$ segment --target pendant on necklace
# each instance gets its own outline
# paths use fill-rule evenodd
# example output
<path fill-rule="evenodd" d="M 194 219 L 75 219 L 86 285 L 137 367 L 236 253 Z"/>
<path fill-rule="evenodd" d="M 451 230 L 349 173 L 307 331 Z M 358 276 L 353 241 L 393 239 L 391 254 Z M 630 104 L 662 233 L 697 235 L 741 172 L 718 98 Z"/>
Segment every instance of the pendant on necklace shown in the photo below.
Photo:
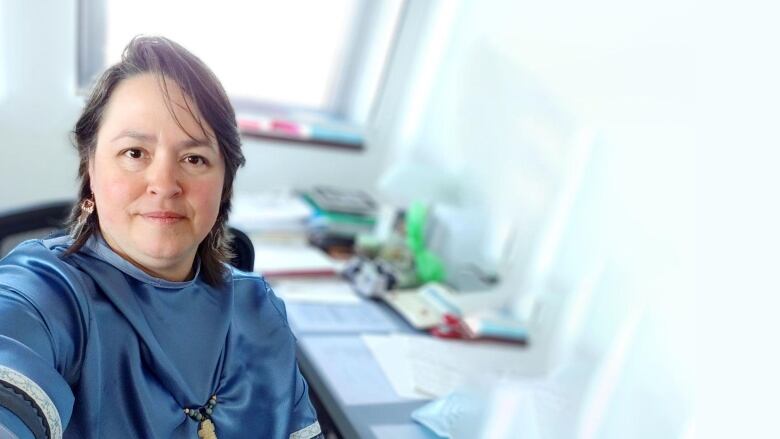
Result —
<path fill-rule="evenodd" d="M 185 408 L 184 411 L 185 415 L 198 422 L 199 422 L 199 426 L 197 434 L 200 439 L 218 439 L 216 435 L 215 426 L 211 418 L 214 409 L 217 404 L 217 398 L 214 394 L 205 405 L 199 408 L 193 409 Z"/>
<path fill-rule="evenodd" d="M 201 421 L 199 427 L 198 434 L 199 438 L 204 439 L 217 439 L 214 425 L 210 419 L 206 419 Z"/>

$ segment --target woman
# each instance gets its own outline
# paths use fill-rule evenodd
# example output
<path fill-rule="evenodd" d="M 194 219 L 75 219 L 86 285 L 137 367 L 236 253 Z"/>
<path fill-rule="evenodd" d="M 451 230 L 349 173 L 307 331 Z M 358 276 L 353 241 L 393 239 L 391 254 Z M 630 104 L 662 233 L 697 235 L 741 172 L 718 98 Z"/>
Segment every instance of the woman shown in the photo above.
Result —
<path fill-rule="evenodd" d="M 306 383 L 295 362 L 295 340 L 288 327 L 284 306 L 261 277 L 228 267 L 229 239 L 225 230 L 236 169 L 244 163 L 234 112 L 219 81 L 199 59 L 174 42 L 160 37 L 137 37 L 127 46 L 119 63 L 109 68 L 97 83 L 74 130 L 80 161 L 80 201 L 73 212 L 68 236 L 24 242 L 0 262 L 0 437 L 134 438 L 308 438 L 322 436 Z"/>

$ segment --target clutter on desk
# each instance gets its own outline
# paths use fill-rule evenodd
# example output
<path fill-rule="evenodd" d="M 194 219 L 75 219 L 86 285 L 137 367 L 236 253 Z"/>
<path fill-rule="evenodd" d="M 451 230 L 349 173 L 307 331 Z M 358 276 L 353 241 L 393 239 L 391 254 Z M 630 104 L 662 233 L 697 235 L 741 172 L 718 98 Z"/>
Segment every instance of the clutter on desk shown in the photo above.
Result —
<path fill-rule="evenodd" d="M 430 330 L 432 334 L 443 338 L 482 339 L 490 339 L 523 344 L 528 342 L 528 333 L 526 325 L 503 311 L 507 296 L 505 291 L 497 289 L 483 291 L 457 292 L 443 284 L 434 282 L 425 284 L 419 288 L 393 291 L 380 297 L 415 329 Z"/>
<path fill-rule="evenodd" d="M 306 233 L 309 220 L 314 212 L 311 206 L 302 200 L 299 195 L 288 189 L 262 191 L 258 193 L 240 193 L 235 196 L 229 224 L 243 231 L 255 241 L 268 242 L 279 244 L 306 244 Z"/>
<path fill-rule="evenodd" d="M 397 286 L 399 275 L 393 265 L 386 261 L 378 260 L 374 261 L 363 257 L 357 256 L 349 260 L 345 266 L 342 275 L 346 279 L 352 284 L 353 289 L 361 295 L 369 298 L 380 297 Z"/>
<path fill-rule="evenodd" d="M 355 247 L 356 256 L 348 263 L 343 275 L 351 281 L 356 291 L 367 297 L 380 297 L 396 289 L 406 289 L 418 286 L 422 283 L 443 280 L 445 275 L 443 266 L 438 257 L 426 248 L 425 241 L 427 208 L 419 203 L 415 203 L 407 211 L 403 219 L 403 227 L 391 227 L 395 232 L 387 233 L 381 230 L 379 234 L 360 235 Z M 377 236 L 383 236 L 381 242 Z M 388 223 L 384 220 L 379 223 Z"/>
<path fill-rule="evenodd" d="M 377 204 L 370 195 L 362 191 L 316 186 L 301 192 L 302 199 L 310 205 L 313 212 L 308 224 L 309 241 L 316 246 L 328 250 L 334 248 L 345 248 L 352 249 L 358 236 L 362 234 L 370 234 L 374 229 L 376 221 Z"/>
<path fill-rule="evenodd" d="M 442 323 L 445 315 L 449 313 L 457 315 L 461 313 L 460 308 L 450 299 L 453 295 L 448 287 L 437 283 L 428 283 L 418 288 L 393 291 L 381 297 L 389 306 L 406 320 L 409 324 L 417 329 L 428 330 Z"/>
<path fill-rule="evenodd" d="M 324 186 L 316 186 L 303 192 L 304 198 L 312 204 L 318 211 L 330 213 L 338 213 L 357 216 L 365 218 L 372 218 L 376 215 L 377 205 L 376 201 L 368 194 L 363 191 L 355 190 L 349 190 Z"/>
<path fill-rule="evenodd" d="M 444 314 L 442 323 L 431 329 L 432 335 L 442 338 L 449 338 L 469 340 L 487 340 L 516 343 L 524 345 L 528 343 L 528 332 L 525 324 L 516 319 L 493 312 L 485 315 L 471 315 L 464 317 L 452 314 Z"/>
<path fill-rule="evenodd" d="M 350 252 L 358 235 L 373 233 L 377 219 L 377 203 L 367 193 L 360 191 L 316 186 L 306 190 L 278 189 L 266 190 L 256 193 L 236 193 L 230 218 L 230 223 L 257 240 L 279 243 L 310 243 L 326 250 L 334 246 L 346 247 Z"/>
<path fill-rule="evenodd" d="M 444 312 L 431 302 L 416 289 L 400 290 L 393 291 L 381 297 L 388 305 L 402 317 L 413 327 L 420 330 L 427 330 L 436 326 L 442 322 Z"/>
<path fill-rule="evenodd" d="M 426 234 L 429 233 L 428 216 L 428 207 L 422 203 L 416 202 L 411 205 L 406 213 L 406 221 L 407 243 L 414 257 L 415 269 L 417 273 L 418 279 L 421 283 L 430 282 L 439 282 L 445 279 L 445 271 L 444 266 L 440 258 L 433 252 L 427 248 L 426 241 Z"/>

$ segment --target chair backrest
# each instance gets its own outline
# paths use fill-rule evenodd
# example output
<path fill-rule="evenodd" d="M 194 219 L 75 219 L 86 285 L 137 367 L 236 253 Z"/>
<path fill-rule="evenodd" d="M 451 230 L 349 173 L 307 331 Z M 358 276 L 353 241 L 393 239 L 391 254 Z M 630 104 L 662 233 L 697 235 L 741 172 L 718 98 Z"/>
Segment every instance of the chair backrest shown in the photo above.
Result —
<path fill-rule="evenodd" d="M 57 201 L 24 208 L 0 212 L 0 259 L 19 243 L 25 240 L 45 237 L 55 232 L 64 233 L 63 228 L 73 206 L 73 201 Z M 252 271 L 254 267 L 254 250 L 252 242 L 246 234 L 230 226 L 229 231 L 233 237 L 232 248 L 234 255 L 230 263 L 241 270 L 246 271 Z"/>
<path fill-rule="evenodd" d="M 62 229 L 71 211 L 73 205 L 73 201 L 56 201 L 29 207 L 0 212 L 0 257 L 4 256 L 19 243 L 25 240 L 43 237 Z"/>
<path fill-rule="evenodd" d="M 232 236 L 232 248 L 234 256 L 229 263 L 240 270 L 250 272 L 254 270 L 254 262 L 255 256 L 253 244 L 248 236 L 243 232 L 233 227 L 229 227 L 229 231 Z"/>

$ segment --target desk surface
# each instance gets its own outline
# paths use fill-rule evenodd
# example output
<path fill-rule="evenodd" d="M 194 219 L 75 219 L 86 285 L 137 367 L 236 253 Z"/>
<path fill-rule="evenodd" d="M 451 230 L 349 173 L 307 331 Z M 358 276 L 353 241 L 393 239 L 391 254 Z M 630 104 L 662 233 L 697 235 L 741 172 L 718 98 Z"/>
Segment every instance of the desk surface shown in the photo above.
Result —
<path fill-rule="evenodd" d="M 335 425 L 344 438 L 410 438 L 433 439 L 439 437 L 412 421 L 410 417 L 411 412 L 429 401 L 423 400 L 408 400 L 398 396 L 361 338 L 365 333 L 414 332 L 412 328 L 397 315 L 383 304 L 365 300 L 357 304 L 337 304 L 287 303 L 288 317 L 299 343 L 298 350 L 299 365 L 312 390 L 324 405 Z"/>

